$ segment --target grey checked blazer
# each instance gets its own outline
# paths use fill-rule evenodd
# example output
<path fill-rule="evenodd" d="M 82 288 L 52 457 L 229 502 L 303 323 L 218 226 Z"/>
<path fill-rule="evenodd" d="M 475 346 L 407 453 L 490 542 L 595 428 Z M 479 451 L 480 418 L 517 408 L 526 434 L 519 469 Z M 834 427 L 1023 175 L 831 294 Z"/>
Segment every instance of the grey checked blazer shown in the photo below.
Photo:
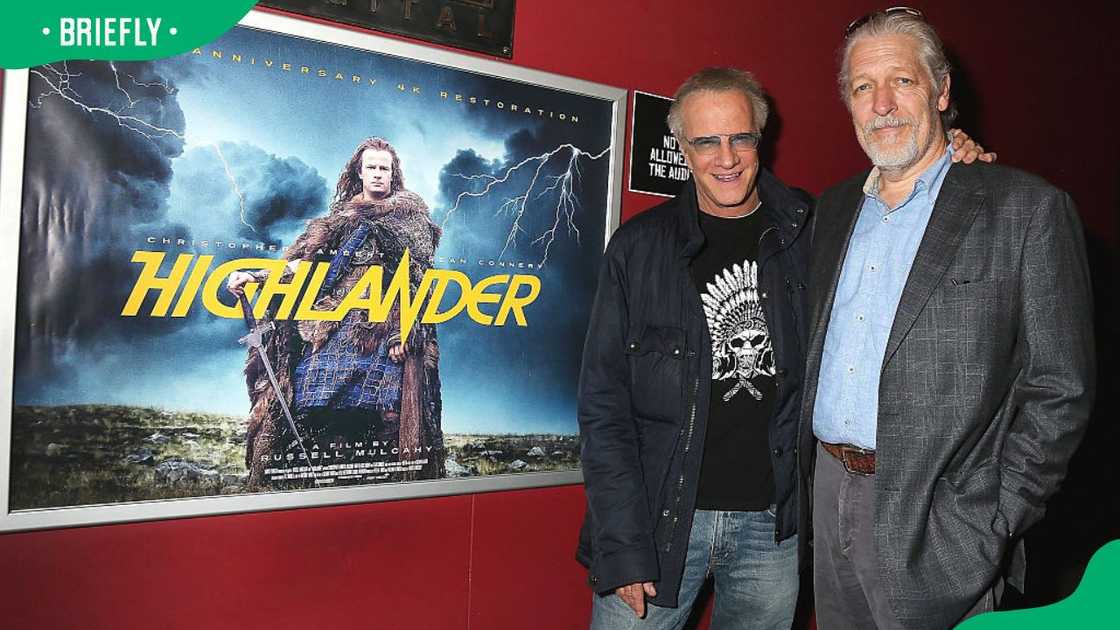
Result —
<path fill-rule="evenodd" d="M 1021 590 L 1024 566 L 1020 534 L 1043 517 L 1046 501 L 1057 489 L 1085 429 L 1092 402 L 1095 374 L 1090 290 L 1082 230 L 1070 196 L 1034 176 L 1008 167 L 980 164 L 950 167 L 901 297 L 882 363 L 877 431 L 874 532 L 882 583 L 897 619 L 908 628 L 930 629 L 951 627 L 1003 573 Z M 812 424 L 823 346 L 838 281 L 863 193 L 867 172 L 825 192 L 819 201 L 810 270 L 810 333 L 799 451 L 804 494 L 810 491 L 813 445 Z"/>

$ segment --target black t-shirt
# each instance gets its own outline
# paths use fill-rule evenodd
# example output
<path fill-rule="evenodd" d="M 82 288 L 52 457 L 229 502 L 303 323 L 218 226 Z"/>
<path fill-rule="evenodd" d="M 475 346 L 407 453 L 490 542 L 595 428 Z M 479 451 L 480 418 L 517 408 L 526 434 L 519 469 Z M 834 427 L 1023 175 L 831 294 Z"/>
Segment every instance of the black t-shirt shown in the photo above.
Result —
<path fill-rule="evenodd" d="M 771 339 L 759 297 L 757 260 L 760 240 L 767 225 L 764 218 L 758 210 L 745 217 L 726 219 L 699 212 L 701 230 L 705 236 L 705 245 L 690 267 L 693 280 L 700 293 L 712 341 L 712 381 L 709 417 L 696 508 L 726 510 L 763 510 L 770 506 L 774 492 L 773 472 L 769 452 L 769 423 L 776 391 L 774 377 L 775 369 Z"/>

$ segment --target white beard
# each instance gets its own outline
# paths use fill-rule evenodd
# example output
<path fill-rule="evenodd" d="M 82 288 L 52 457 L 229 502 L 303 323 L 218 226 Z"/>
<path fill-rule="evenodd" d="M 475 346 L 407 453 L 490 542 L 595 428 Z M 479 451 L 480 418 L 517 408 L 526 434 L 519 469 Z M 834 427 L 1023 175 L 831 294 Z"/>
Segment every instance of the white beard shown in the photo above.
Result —
<path fill-rule="evenodd" d="M 909 119 L 903 119 L 907 123 L 895 128 L 909 132 L 901 141 L 890 146 L 883 146 L 874 137 L 876 127 L 873 122 L 866 125 L 858 130 L 857 137 L 861 146 L 873 164 L 881 169 L 888 170 L 903 169 L 915 163 L 920 156 L 920 148 L 918 142 L 918 129 L 916 121 Z"/>
<path fill-rule="evenodd" d="M 899 146 L 884 147 L 861 135 L 859 142 L 873 164 L 883 170 L 893 170 L 905 168 L 915 163 L 919 156 L 919 148 L 916 133 L 910 133 L 907 139 Z"/>

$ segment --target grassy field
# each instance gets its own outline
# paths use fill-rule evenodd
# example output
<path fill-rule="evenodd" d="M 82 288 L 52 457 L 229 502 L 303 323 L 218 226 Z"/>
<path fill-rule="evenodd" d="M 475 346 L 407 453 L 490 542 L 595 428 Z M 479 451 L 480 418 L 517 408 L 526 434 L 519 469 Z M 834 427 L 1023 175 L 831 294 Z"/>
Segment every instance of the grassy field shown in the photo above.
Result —
<path fill-rule="evenodd" d="M 201 496 L 243 491 L 245 434 L 240 418 L 214 414 L 173 412 L 149 408 L 95 405 L 40 407 L 16 406 L 13 413 L 11 510 Z"/>
<path fill-rule="evenodd" d="M 526 472 L 537 472 L 575 470 L 579 468 L 579 442 L 577 436 L 552 434 L 447 434 L 444 439 L 449 458 L 467 470 L 469 474 L 486 475 Z M 450 469 L 447 475 L 454 476 Z"/>
<path fill-rule="evenodd" d="M 16 406 L 13 411 L 10 509 L 18 510 L 247 493 L 244 461 L 245 437 L 243 418 L 228 415 L 169 411 L 151 408 L 101 405 L 77 405 L 69 406 Z M 449 434 L 445 436 L 447 477 L 462 477 L 542 471 L 573 470 L 578 468 L 578 437 L 566 435 L 513 435 Z"/>

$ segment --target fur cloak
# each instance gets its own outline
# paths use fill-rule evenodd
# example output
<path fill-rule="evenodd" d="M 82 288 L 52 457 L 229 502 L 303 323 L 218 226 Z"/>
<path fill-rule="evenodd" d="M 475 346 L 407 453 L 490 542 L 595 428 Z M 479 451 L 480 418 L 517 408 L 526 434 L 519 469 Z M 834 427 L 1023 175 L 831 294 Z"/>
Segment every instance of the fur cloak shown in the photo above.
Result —
<path fill-rule="evenodd" d="M 309 221 L 307 229 L 285 252 L 286 260 L 329 260 L 359 226 L 368 225 L 369 233 L 362 246 L 349 253 L 348 268 L 338 275 L 332 286 L 324 286 L 315 303 L 315 310 L 334 310 L 371 265 L 382 265 L 384 286 L 388 285 L 407 247 L 410 259 L 409 278 L 413 297 L 426 270 L 432 266 L 441 231 L 430 219 L 428 208 L 419 195 L 403 189 L 381 200 L 367 201 L 356 198 L 333 207 L 329 216 Z M 427 456 L 428 462 L 419 473 L 410 473 L 403 478 L 441 478 L 445 472 L 441 419 L 442 406 L 438 368 L 438 344 L 434 325 L 417 324 L 410 333 L 402 369 L 399 441 L 402 462 Z M 271 455 L 284 452 L 293 439 L 271 383 L 257 352 L 250 350 L 245 369 L 251 404 L 246 440 L 246 458 L 250 486 L 265 483 L 264 470 L 270 466 Z M 339 329 L 342 322 L 277 320 L 275 332 L 267 339 L 266 349 L 289 407 L 293 399 L 293 372 L 305 354 L 317 352 Z M 400 340 L 399 304 L 395 303 L 384 322 L 363 321 L 351 328 L 350 341 L 365 353 L 372 353 L 387 339 L 392 343 Z"/>

